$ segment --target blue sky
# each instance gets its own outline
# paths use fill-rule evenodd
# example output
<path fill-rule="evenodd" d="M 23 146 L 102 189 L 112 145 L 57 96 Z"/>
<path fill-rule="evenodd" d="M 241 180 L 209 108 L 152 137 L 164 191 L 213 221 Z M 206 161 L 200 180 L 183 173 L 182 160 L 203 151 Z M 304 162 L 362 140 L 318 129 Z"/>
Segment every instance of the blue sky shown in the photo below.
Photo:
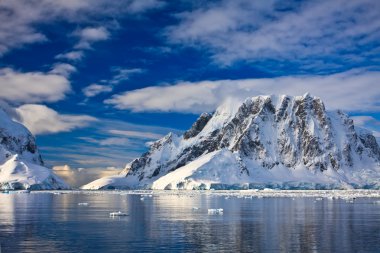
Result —
<path fill-rule="evenodd" d="M 172 131 L 178 133 L 188 128 L 201 112 L 212 111 L 228 97 L 242 98 L 263 94 L 280 94 L 301 95 L 308 91 L 324 100 L 328 109 L 342 109 L 354 117 L 357 124 L 371 129 L 380 138 L 380 2 L 367 0 L 355 1 L 249 1 L 245 0 L 225 1 L 179 1 L 135 0 L 114 1 L 100 0 L 33 1 L 27 0 L 5 0 L 0 2 L 0 102 L 14 118 L 27 126 L 36 136 L 42 154 L 48 166 L 69 165 L 73 168 L 122 168 L 127 162 L 145 152 L 150 142 Z"/>

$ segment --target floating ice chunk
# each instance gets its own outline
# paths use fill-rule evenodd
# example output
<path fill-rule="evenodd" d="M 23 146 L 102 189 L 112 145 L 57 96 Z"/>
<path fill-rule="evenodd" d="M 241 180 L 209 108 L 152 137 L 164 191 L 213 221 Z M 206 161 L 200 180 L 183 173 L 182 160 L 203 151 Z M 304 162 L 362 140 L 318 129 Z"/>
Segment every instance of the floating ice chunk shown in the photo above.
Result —
<path fill-rule="evenodd" d="M 221 208 L 217 209 L 208 209 L 208 214 L 217 214 L 222 215 L 223 213 L 223 209 Z"/>
<path fill-rule="evenodd" d="M 110 215 L 111 217 L 124 216 L 128 216 L 128 214 L 126 213 L 124 213 L 120 211 L 116 212 L 111 212 Z"/>
<path fill-rule="evenodd" d="M 379 205 L 380 205 L 380 200 L 376 201 L 375 201 L 372 203 Z"/>
<path fill-rule="evenodd" d="M 77 204 L 79 205 L 77 206 L 88 206 L 89 204 L 90 203 L 82 202 Z"/>
<path fill-rule="evenodd" d="M 16 190 L 12 192 L 15 192 L 13 193 L 22 194 L 26 194 L 30 193 L 30 190 Z"/>
<path fill-rule="evenodd" d="M 141 197 L 140 200 L 143 201 L 144 201 L 144 197 Z"/>
<path fill-rule="evenodd" d="M 317 196 L 316 201 L 320 201 L 324 199 L 320 197 L 318 197 Z"/>
<path fill-rule="evenodd" d="M 199 210 L 201 208 L 197 207 L 192 207 L 192 210 L 195 211 Z"/>

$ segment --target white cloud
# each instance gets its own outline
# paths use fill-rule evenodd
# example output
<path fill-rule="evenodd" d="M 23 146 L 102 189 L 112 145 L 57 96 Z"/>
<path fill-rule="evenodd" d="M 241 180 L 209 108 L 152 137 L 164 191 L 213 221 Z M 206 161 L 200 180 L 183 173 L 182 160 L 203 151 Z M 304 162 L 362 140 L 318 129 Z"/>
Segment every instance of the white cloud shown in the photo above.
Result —
<path fill-rule="evenodd" d="M 81 60 L 84 56 L 84 55 L 83 51 L 71 51 L 66 53 L 60 54 L 58 54 L 55 58 L 57 59 L 73 61 L 77 61 Z"/>
<path fill-rule="evenodd" d="M 72 73 L 77 71 L 76 67 L 73 66 L 73 65 L 65 63 L 57 63 L 55 64 L 54 64 L 50 73 L 55 74 L 61 75 L 67 77 L 69 77 Z"/>
<path fill-rule="evenodd" d="M 86 87 L 82 90 L 86 97 L 92 97 L 97 95 L 101 93 L 105 93 L 110 92 L 113 90 L 113 87 L 109 85 L 102 85 L 96 84 L 92 84 Z"/>
<path fill-rule="evenodd" d="M 2 100 L 0 100 L 0 110 L 2 110 L 12 119 L 16 121 L 18 121 L 20 120 L 20 116 L 14 107 L 11 106 L 6 102 Z"/>
<path fill-rule="evenodd" d="M 26 73 L 15 71 L 9 68 L 0 69 L 0 98 L 10 103 L 23 103 L 50 102 L 54 102 L 63 99 L 67 93 L 71 90 L 70 83 L 64 76 L 51 73 L 33 72 L 28 72 Z"/>
<path fill-rule="evenodd" d="M 156 0 L 123 0 L 119 1 L 97 0 L 67 0 L 63 1 L 49 0 L 41 0 L 37 1 L 23 0 L 14 1 L 10 0 L 0 1 L 0 8 L 1 12 L 0 19 L 0 56 L 12 49 L 21 47 L 28 44 L 48 41 L 46 35 L 41 33 L 38 28 L 41 24 L 48 25 L 56 21 L 72 23 L 79 25 L 86 25 L 97 24 L 106 20 L 114 20 L 127 14 L 139 14 L 153 9 L 162 8 L 163 2 Z M 95 38 L 94 34 L 90 32 L 89 34 L 85 34 L 85 36 Z"/>
<path fill-rule="evenodd" d="M 60 114 L 54 110 L 44 105 L 30 104 L 26 104 L 16 108 L 16 110 L 20 116 L 20 122 L 24 125 L 34 134 L 47 134 L 70 131 L 74 129 L 87 126 L 91 122 L 98 120 L 93 117 L 85 115 L 78 115 Z"/>
<path fill-rule="evenodd" d="M 115 95 L 104 102 L 113 105 L 117 108 L 131 110 L 136 112 L 143 111 L 181 112 L 198 113 L 208 111 L 212 111 L 228 97 L 233 97 L 241 100 L 251 96 L 271 94 L 278 94 L 301 95 L 307 92 L 322 98 L 329 109 L 341 109 L 351 111 L 380 111 L 380 106 L 379 102 L 380 94 L 380 90 L 378 86 L 380 78 L 380 72 L 362 70 L 358 69 L 341 73 L 323 76 L 295 76 L 271 78 L 254 79 L 232 80 L 203 81 L 199 82 L 180 82 L 173 85 L 161 86 L 155 86 L 129 91 Z"/>
<path fill-rule="evenodd" d="M 79 35 L 82 40 L 89 41 L 98 41 L 105 40 L 109 38 L 109 33 L 106 28 L 102 27 L 97 27 L 95 28 L 89 27 L 84 29 L 79 32 Z"/>
<path fill-rule="evenodd" d="M 159 139 L 163 137 L 163 135 L 155 133 L 149 132 L 140 131 L 122 130 L 111 129 L 110 131 L 109 129 L 109 133 L 117 135 L 126 136 L 131 138 L 148 139 L 155 139 L 153 140 Z"/>
<path fill-rule="evenodd" d="M 202 5 L 195 10 L 178 14 L 179 24 L 169 28 L 166 34 L 169 41 L 183 45 L 189 45 L 210 48 L 215 61 L 221 64 L 230 64 L 235 61 L 243 60 L 252 61 L 261 61 L 267 59 L 301 61 L 312 64 L 318 59 L 328 58 L 339 65 L 344 65 L 355 62 L 366 62 L 369 58 L 379 61 L 378 49 L 380 38 L 380 2 L 371 0 L 353 1 L 338 0 L 332 1 L 274 1 L 225 0 Z M 324 67 L 322 63 L 319 68 Z"/>
<path fill-rule="evenodd" d="M 104 27 L 101 26 L 97 27 L 87 27 L 83 29 L 78 30 L 74 32 L 74 35 L 79 38 L 78 42 L 74 47 L 75 50 L 65 53 L 59 54 L 54 58 L 58 59 L 72 61 L 76 62 L 82 60 L 84 56 L 85 50 L 93 49 L 91 48 L 92 44 L 96 42 L 105 40 L 109 39 L 110 35 L 110 32 Z"/>
<path fill-rule="evenodd" d="M 65 182 L 66 182 L 72 187 L 79 188 L 79 187 L 92 181 L 105 176 L 109 176 L 118 174 L 122 169 L 113 167 L 101 168 L 72 168 L 67 165 L 62 166 L 54 166 L 53 169 L 54 173 L 63 178 Z"/>
<path fill-rule="evenodd" d="M 99 41 L 107 40 L 110 36 L 110 34 L 106 28 L 104 27 L 88 27 L 76 32 L 76 35 L 81 39 L 78 43 L 75 47 L 75 48 L 84 49 L 91 49 L 91 43 L 93 43 Z"/>

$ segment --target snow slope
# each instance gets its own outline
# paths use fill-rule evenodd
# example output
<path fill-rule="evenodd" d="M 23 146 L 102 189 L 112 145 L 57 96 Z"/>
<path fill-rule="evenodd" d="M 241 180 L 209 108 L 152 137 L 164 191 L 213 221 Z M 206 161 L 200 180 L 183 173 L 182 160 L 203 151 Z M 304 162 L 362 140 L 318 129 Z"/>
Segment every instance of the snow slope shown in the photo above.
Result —
<path fill-rule="evenodd" d="M 149 151 L 127 165 L 124 171 L 118 176 L 127 178 L 122 182 L 122 188 L 185 189 L 236 189 L 259 188 L 307 189 L 356 188 L 380 188 L 380 149 L 375 138 L 370 132 L 356 128 L 350 118 L 341 111 L 327 112 L 321 99 L 306 94 L 302 96 L 261 96 L 249 98 L 242 103 L 228 101 L 220 106 L 213 114 L 203 114 L 183 136 L 177 136 L 171 133 L 151 145 Z M 111 178 L 106 182 L 102 181 L 101 186 L 94 182 L 90 184 L 92 189 L 112 187 L 119 188 L 120 184 L 116 186 Z"/>
<path fill-rule="evenodd" d="M 81 189 L 94 190 L 103 190 L 124 189 L 129 189 L 129 182 L 128 178 L 123 175 L 117 175 L 113 176 L 103 177 L 89 183 L 81 187 Z"/>
<path fill-rule="evenodd" d="M 38 151 L 33 135 L 22 125 L 10 119 L 8 115 L 0 108 L 0 190 L 27 189 L 39 190 L 50 189 L 69 189 L 69 186 L 49 169 L 43 166 L 43 161 Z"/>

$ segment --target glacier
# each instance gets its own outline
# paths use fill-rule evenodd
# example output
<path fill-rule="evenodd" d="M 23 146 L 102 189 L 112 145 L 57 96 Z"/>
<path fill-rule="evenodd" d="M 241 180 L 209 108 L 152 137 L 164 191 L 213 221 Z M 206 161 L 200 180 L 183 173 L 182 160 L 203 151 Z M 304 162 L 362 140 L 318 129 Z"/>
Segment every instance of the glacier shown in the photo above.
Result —
<path fill-rule="evenodd" d="M 69 189 L 71 188 L 60 178 L 54 174 L 52 170 L 45 167 L 41 156 L 38 151 L 34 136 L 30 133 L 28 129 L 21 124 L 12 120 L 5 111 L 0 108 L 0 190 L 46 190 Z"/>
<path fill-rule="evenodd" d="M 380 149 L 376 139 L 369 131 L 356 127 L 351 119 L 340 110 L 334 111 L 327 111 L 322 100 L 307 93 L 302 96 L 272 95 L 251 97 L 242 102 L 228 100 L 218 107 L 214 113 L 203 113 L 187 132 L 180 136 L 171 133 L 150 145 L 150 150 L 128 164 L 119 175 L 96 180 L 82 187 L 82 189 L 155 189 L 159 190 L 182 189 L 190 190 L 225 189 L 262 189 L 266 188 L 289 189 L 351 189 L 355 188 L 372 189 L 380 189 Z"/>

